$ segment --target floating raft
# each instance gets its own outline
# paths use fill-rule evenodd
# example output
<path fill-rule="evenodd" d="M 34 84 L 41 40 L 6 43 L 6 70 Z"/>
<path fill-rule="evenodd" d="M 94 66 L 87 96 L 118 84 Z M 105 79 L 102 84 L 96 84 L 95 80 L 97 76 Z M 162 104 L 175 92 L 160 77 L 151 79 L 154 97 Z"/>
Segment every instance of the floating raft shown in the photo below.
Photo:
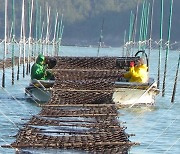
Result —
<path fill-rule="evenodd" d="M 118 74 L 123 71 L 120 65 L 129 65 L 129 63 L 133 58 L 118 58 L 114 57 L 110 58 L 104 57 L 100 58 L 90 57 L 56 57 L 58 61 L 56 67 L 53 71 L 56 79 L 54 84 L 50 101 L 43 105 L 41 105 L 42 109 L 39 114 L 32 117 L 16 135 L 16 141 L 10 145 L 5 145 L 2 147 L 16 148 L 20 149 L 27 148 L 59 148 L 85 150 L 97 153 L 127 153 L 131 146 L 139 144 L 129 141 L 129 135 L 125 131 L 125 127 L 121 125 L 118 119 L 120 115 L 116 106 L 112 101 L 114 83 L 117 79 Z"/>

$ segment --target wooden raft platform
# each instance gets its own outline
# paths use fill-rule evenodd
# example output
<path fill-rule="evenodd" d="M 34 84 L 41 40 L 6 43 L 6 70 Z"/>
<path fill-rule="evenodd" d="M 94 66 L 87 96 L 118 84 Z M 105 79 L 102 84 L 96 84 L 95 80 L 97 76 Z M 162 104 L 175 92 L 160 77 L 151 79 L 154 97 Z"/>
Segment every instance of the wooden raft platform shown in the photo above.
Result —
<path fill-rule="evenodd" d="M 53 88 L 51 100 L 45 104 L 41 105 L 42 109 L 38 115 L 32 117 L 16 135 L 16 141 L 10 145 L 5 145 L 1 147 L 24 149 L 22 148 L 57 148 L 74 149 L 85 150 L 95 153 L 120 153 L 124 154 L 127 153 L 131 146 L 138 144 L 130 141 L 129 136 L 125 131 L 126 128 L 121 125 L 117 118 L 120 115 L 116 106 L 112 101 L 114 83 L 117 79 L 119 73 L 123 71 L 119 66 L 126 63 L 129 64 L 130 60 L 135 59 L 135 57 L 126 59 L 122 58 L 118 60 L 119 65 L 117 67 L 117 58 L 115 57 L 108 58 L 108 57 L 97 58 L 93 57 L 56 57 L 58 61 L 56 67 L 53 71 L 56 79 Z"/>

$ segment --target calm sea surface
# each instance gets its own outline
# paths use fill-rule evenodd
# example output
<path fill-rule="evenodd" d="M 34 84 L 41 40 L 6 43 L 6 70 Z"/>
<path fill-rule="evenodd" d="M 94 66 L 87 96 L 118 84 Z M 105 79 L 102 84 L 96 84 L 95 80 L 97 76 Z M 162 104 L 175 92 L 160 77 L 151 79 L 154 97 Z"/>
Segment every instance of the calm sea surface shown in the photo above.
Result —
<path fill-rule="evenodd" d="M 165 97 L 161 97 L 161 93 L 157 96 L 156 101 L 156 107 L 146 108 L 120 109 L 119 112 L 123 114 L 119 118 L 119 122 L 126 122 L 124 125 L 127 127 L 126 132 L 130 134 L 135 134 L 136 136 L 130 137 L 130 141 L 139 142 L 141 146 L 136 146 L 132 147 L 129 153 L 132 154 L 161 154 L 165 153 L 170 154 L 180 154 L 180 92 L 179 77 L 178 80 L 177 89 L 175 101 L 173 104 L 170 102 L 171 98 L 175 75 L 177 67 L 178 56 L 179 52 L 177 51 L 170 51 L 169 55 L 168 64 L 166 91 Z M 11 86 L 11 69 L 6 69 L 6 88 L 4 89 L 0 86 L 0 145 L 4 145 L 12 143 L 16 139 L 12 136 L 18 132 L 19 128 L 21 128 L 23 123 L 27 123 L 25 121 L 33 115 L 38 114 L 41 109 L 24 94 L 24 89 L 29 83 L 29 75 L 22 79 L 22 66 L 21 69 L 21 77 L 19 81 L 15 81 L 15 85 Z M 97 49 L 89 47 L 90 48 L 80 47 L 61 47 L 61 56 L 97 56 Z M 150 61 L 150 76 L 157 79 L 157 70 L 158 52 L 154 50 L 151 54 Z M 121 56 L 121 48 L 104 48 L 100 50 L 100 56 Z M 45 149 L 37 150 L 27 149 L 27 151 L 37 154 L 43 153 L 47 154 L 52 153 L 84 153 L 86 152 L 59 150 L 43 150 Z M 8 154 L 15 153 L 15 150 L 2 148 L 0 146 L 0 153 L 4 154 Z M 160 91 L 162 86 L 162 79 L 164 67 L 165 51 L 163 51 L 162 56 L 161 82 Z M 0 71 L 0 85 L 1 83 L 2 71 Z"/>

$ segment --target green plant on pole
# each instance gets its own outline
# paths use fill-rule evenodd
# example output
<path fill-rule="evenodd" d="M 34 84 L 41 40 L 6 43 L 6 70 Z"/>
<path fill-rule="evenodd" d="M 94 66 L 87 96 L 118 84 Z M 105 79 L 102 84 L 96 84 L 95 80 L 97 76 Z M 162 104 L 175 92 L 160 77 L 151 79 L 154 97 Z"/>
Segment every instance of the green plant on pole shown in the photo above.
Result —
<path fill-rule="evenodd" d="M 166 81 L 167 67 L 168 57 L 170 45 L 171 32 L 172 22 L 173 7 L 173 0 L 171 0 L 170 7 L 169 23 L 168 34 L 167 43 L 166 50 L 165 63 L 164 70 L 163 83 L 162 92 L 162 96 L 166 95 L 165 94 L 165 87 Z"/>

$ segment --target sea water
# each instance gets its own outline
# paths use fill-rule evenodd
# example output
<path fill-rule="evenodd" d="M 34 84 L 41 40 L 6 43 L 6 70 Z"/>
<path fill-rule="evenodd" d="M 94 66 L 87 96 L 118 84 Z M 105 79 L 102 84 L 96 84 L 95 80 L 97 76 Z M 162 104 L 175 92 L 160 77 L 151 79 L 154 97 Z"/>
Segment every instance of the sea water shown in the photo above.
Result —
<path fill-rule="evenodd" d="M 127 122 L 123 125 L 127 127 L 126 132 L 130 134 L 135 134 L 135 136 L 129 138 L 131 141 L 140 143 L 140 145 L 132 147 L 129 152 L 131 154 L 164 154 L 162 153 L 171 154 L 176 154 L 180 153 L 180 92 L 179 77 L 178 79 L 176 95 L 174 104 L 170 102 L 171 99 L 174 82 L 176 72 L 179 53 L 178 51 L 169 51 L 168 62 L 165 96 L 163 98 L 160 93 L 156 98 L 156 105 L 153 107 L 131 108 L 119 109 L 119 112 L 123 114 L 118 117 L 119 122 Z M 11 69 L 6 69 L 6 88 L 0 88 L 0 146 L 9 144 L 15 141 L 14 135 L 16 135 L 18 131 L 29 118 L 39 113 L 41 109 L 36 103 L 32 101 L 25 95 L 24 90 L 26 86 L 28 86 L 30 78 L 31 77 L 27 76 L 23 79 L 22 70 L 22 66 L 20 69 L 20 80 L 18 81 L 16 80 L 17 68 L 15 68 L 15 84 L 11 86 Z M 72 47 L 61 47 L 60 56 L 97 56 L 97 48 L 89 47 Z M 150 64 L 149 69 L 150 73 L 150 77 L 153 77 L 156 81 L 157 77 L 158 55 L 158 50 L 152 50 L 150 57 Z M 55 153 L 85 153 L 84 151 L 68 150 L 38 149 L 40 150 L 30 149 L 26 149 L 26 151 L 35 154 L 46 153 L 44 154 Z M 122 50 L 121 48 L 101 48 L 100 51 L 99 56 L 121 56 Z M 164 69 L 165 51 L 162 52 L 162 57 L 160 89 L 162 92 L 162 82 Z M 15 153 L 15 149 L 8 149 L 0 147 L 0 153 L 4 154 L 8 154 Z M 2 71 L 0 69 L 0 83 L 1 85 Z M 8 53 L 9 58 L 11 53 Z"/>

